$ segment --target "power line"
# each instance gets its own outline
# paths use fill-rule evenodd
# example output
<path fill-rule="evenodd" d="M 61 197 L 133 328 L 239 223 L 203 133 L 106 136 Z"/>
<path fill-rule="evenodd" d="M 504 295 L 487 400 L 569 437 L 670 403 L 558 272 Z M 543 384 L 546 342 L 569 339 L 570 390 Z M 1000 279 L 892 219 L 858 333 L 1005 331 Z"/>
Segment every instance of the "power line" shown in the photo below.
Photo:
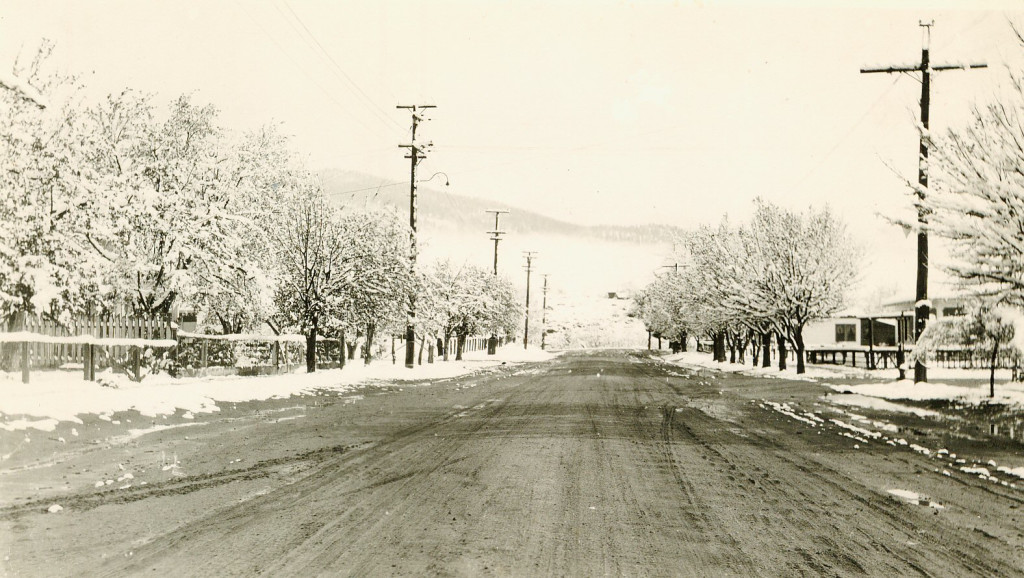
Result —
<path fill-rule="evenodd" d="M 416 141 L 416 130 L 419 124 L 424 118 L 419 111 L 436 107 L 432 105 L 398 105 L 397 108 L 411 110 L 412 121 L 411 128 L 411 138 L 409 144 L 399 144 L 400 148 L 409 148 L 409 153 L 405 156 L 411 160 L 410 179 L 410 241 L 411 247 L 410 260 L 411 268 L 415 271 L 417 253 L 416 234 L 417 229 L 416 214 L 417 203 L 416 198 L 416 169 L 419 161 L 426 157 L 426 153 L 432 143 L 421 145 Z M 406 330 L 406 357 L 405 364 L 407 368 L 413 368 L 415 357 L 415 295 L 410 295 L 409 317 Z"/>
<path fill-rule="evenodd" d="M 486 210 L 485 212 L 494 214 L 495 220 L 495 226 L 493 231 L 489 231 L 493 236 L 489 238 L 494 241 L 493 275 L 498 275 L 498 247 L 500 240 L 502 240 L 500 236 L 506 232 L 500 230 L 499 225 L 499 216 L 502 214 L 508 214 L 510 211 L 494 209 L 496 210 Z"/>
<path fill-rule="evenodd" d="M 543 286 L 542 318 L 541 350 L 546 350 L 546 335 L 548 332 L 546 324 L 547 299 L 548 287 L 548 274 L 544 274 L 543 277 L 544 281 Z"/>
<path fill-rule="evenodd" d="M 283 46 L 255 17 L 249 10 L 246 10 L 236 2 L 236 6 L 239 12 L 244 13 L 259 29 L 297 69 L 335 105 L 369 133 L 376 135 L 376 131 L 361 119 L 353 114 L 350 108 L 341 103 L 328 89 L 314 78 Z"/>
<path fill-rule="evenodd" d="M 527 263 L 525 269 L 527 273 L 526 288 L 526 303 L 525 314 L 524 337 L 524 349 L 528 349 L 529 323 L 530 288 L 530 278 L 532 270 L 532 261 L 537 252 L 535 251 L 523 251 Z"/>
<path fill-rule="evenodd" d="M 928 183 L 928 163 L 930 139 L 929 130 L 930 100 L 930 78 L 933 71 L 988 68 L 986 63 L 946 65 L 931 65 L 930 60 L 929 47 L 933 22 L 926 23 L 922 21 L 918 24 L 923 28 L 923 43 L 921 61 L 917 64 L 908 66 L 898 65 L 884 67 L 862 68 L 860 73 L 920 73 L 922 89 L 920 102 L 921 112 L 920 123 L 922 128 L 919 141 L 919 163 L 917 195 L 918 221 L 921 225 L 918 232 L 917 245 L 917 266 L 915 316 L 915 341 L 919 340 L 927 325 L 931 308 L 928 298 L 929 251 L 926 227 L 928 210 L 924 204 Z M 927 369 L 920 356 L 915 364 L 914 382 L 927 382 Z"/>
<path fill-rule="evenodd" d="M 314 45 L 333 67 L 336 76 L 344 80 L 354 90 L 353 94 L 361 96 L 365 104 L 369 106 L 378 120 L 382 120 L 386 124 L 392 125 L 400 131 L 404 131 L 405 127 L 400 124 L 381 108 L 351 77 L 325 48 L 286 0 L 281 2 L 305 33 L 305 37 L 296 29 L 286 17 L 286 22 L 299 34 L 300 38 L 308 38 L 307 43 L 311 40 Z M 278 9 L 283 15 L 285 14 Z"/>

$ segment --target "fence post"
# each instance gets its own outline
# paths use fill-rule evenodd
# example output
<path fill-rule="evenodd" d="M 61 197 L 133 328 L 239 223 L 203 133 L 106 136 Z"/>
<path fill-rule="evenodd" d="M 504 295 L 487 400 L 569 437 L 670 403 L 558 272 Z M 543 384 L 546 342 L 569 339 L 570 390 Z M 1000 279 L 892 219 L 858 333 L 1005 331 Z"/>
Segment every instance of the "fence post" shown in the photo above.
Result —
<path fill-rule="evenodd" d="M 22 379 L 22 383 L 28 384 L 30 382 L 29 359 L 29 343 L 26 341 L 21 343 L 21 357 Z M 27 312 L 21 312 L 21 319 L 20 321 L 21 331 L 28 331 Z"/>
<path fill-rule="evenodd" d="M 89 381 L 95 381 L 96 375 L 96 347 L 91 343 L 85 346 L 88 348 L 89 356 Z M 99 324 L 100 322 L 98 318 L 93 318 L 89 323 L 89 335 L 95 337 L 98 332 L 99 334 Z"/>
<path fill-rule="evenodd" d="M 130 337 L 135 338 L 142 338 L 143 328 L 146 322 L 146 319 L 137 318 L 135 319 L 129 319 L 129 329 Z M 141 380 L 140 371 L 140 347 L 136 345 L 130 348 L 132 355 L 132 363 L 133 379 L 137 380 Z"/>
<path fill-rule="evenodd" d="M 208 364 L 208 339 L 201 339 L 201 367 L 205 369 Z"/>

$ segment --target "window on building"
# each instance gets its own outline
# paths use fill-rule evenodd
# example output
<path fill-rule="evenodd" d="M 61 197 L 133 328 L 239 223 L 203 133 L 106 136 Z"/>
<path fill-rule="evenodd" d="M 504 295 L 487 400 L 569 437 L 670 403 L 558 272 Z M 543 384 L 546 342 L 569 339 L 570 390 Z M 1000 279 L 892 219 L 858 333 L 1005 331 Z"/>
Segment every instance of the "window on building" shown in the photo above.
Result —
<path fill-rule="evenodd" d="M 835 340 L 837 343 L 844 342 L 852 342 L 856 341 L 856 324 L 837 323 L 835 326 Z"/>
<path fill-rule="evenodd" d="M 946 307 L 942 309 L 942 317 L 957 316 L 965 316 L 964 308 L 961 306 L 955 306 L 953 307 Z"/>

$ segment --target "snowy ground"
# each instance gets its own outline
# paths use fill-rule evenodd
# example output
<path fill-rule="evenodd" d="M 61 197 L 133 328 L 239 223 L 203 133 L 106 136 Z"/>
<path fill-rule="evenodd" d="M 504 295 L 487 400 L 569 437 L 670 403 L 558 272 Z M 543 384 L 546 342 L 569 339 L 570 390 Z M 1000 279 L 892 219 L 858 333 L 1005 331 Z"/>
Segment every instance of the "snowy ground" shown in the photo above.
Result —
<path fill-rule="evenodd" d="M 970 403 L 991 402 L 1024 406 L 1024 383 L 1009 382 L 1009 370 L 1000 370 L 995 373 L 997 378 L 994 398 L 989 398 L 987 380 L 989 370 L 974 370 L 939 368 L 929 369 L 929 378 L 936 380 L 971 380 L 979 382 L 974 385 L 951 385 L 939 382 L 915 384 L 911 379 L 895 380 L 896 370 L 869 370 L 844 366 L 824 365 L 807 365 L 805 374 L 798 375 L 792 362 L 785 371 L 779 371 L 777 367 L 755 368 L 750 365 L 715 362 L 708 353 L 685 352 L 666 356 L 666 360 L 677 364 L 755 376 L 816 381 L 850 378 L 874 380 L 878 382 L 855 385 L 830 385 L 837 391 L 849 392 L 867 398 L 922 400 L 960 400 Z M 891 379 L 882 381 L 886 376 Z"/>
<path fill-rule="evenodd" d="M 896 425 L 897 419 L 874 418 L 863 415 L 858 411 L 874 410 L 895 415 L 904 414 L 940 422 L 949 417 L 937 411 L 899 403 L 897 401 L 948 401 L 963 406 L 1005 405 L 1013 411 L 1024 411 L 1024 384 L 1009 381 L 1008 372 L 998 372 L 994 398 L 988 397 L 987 370 L 929 369 L 929 378 L 970 383 L 966 385 L 938 383 L 915 383 L 908 379 L 837 385 L 828 382 L 845 379 L 878 380 L 880 372 L 848 367 L 808 365 L 806 374 L 797 375 L 793 365 L 783 372 L 774 368 L 754 368 L 750 365 L 714 362 L 709 353 L 685 352 L 666 356 L 668 362 L 689 367 L 755 376 L 820 382 L 830 392 L 821 398 L 823 410 L 808 410 L 786 403 L 762 401 L 760 405 L 815 428 L 831 427 L 855 443 L 855 450 L 870 443 L 884 443 L 889 446 L 904 447 L 943 463 L 936 471 L 948 476 L 950 471 L 976 475 L 988 481 L 1017 488 L 1016 478 L 1024 478 L 1024 466 L 1006 466 L 987 459 L 964 460 L 943 447 L 930 448 L 907 441 L 901 434 L 904 429 Z"/>
<path fill-rule="evenodd" d="M 30 384 L 22 384 L 20 373 L 0 373 L 0 429 L 11 431 L 30 428 L 52 432 L 61 420 L 82 424 L 81 415 L 93 414 L 109 420 L 114 413 L 133 409 L 146 416 L 172 415 L 181 410 L 187 420 L 199 413 L 211 413 L 220 411 L 218 403 L 232 403 L 280 398 L 323 390 L 338 392 L 354 391 L 368 383 L 379 381 L 403 382 L 453 378 L 505 363 L 540 361 L 552 358 L 552 354 L 533 348 L 524 351 L 521 345 L 510 344 L 491 357 L 484 351 L 468 353 L 464 361 L 435 362 L 410 369 L 381 360 L 367 366 L 360 362 L 351 362 L 343 369 L 322 370 L 311 374 L 300 372 L 268 376 L 245 377 L 231 376 L 176 379 L 165 374 L 146 377 L 142 382 L 132 382 L 124 376 L 105 375 L 103 381 L 117 386 L 111 387 L 83 380 L 80 371 L 33 371 Z"/>
<path fill-rule="evenodd" d="M 646 342 L 647 334 L 642 322 L 627 315 L 633 302 L 628 299 L 609 299 L 606 294 L 590 293 L 574 293 L 560 292 L 551 296 L 548 303 L 547 328 L 554 331 L 546 335 L 546 341 L 549 347 L 565 349 L 639 347 Z"/>

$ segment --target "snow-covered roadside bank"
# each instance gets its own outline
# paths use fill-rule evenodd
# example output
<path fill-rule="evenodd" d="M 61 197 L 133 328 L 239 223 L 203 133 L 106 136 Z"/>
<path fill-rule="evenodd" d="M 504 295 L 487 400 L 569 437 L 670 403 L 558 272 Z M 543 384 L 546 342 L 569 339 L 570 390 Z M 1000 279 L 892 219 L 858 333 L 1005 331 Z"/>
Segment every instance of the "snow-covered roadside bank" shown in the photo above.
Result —
<path fill-rule="evenodd" d="M 0 373 L 0 429 L 12 431 L 30 428 L 51 432 L 61 420 L 82 424 L 80 416 L 92 414 L 108 419 L 116 412 L 134 410 L 145 416 L 172 415 L 181 410 L 187 420 L 196 414 L 219 412 L 218 403 L 234 403 L 282 398 L 325 390 L 340 393 L 353 391 L 370 382 L 385 381 L 405 382 L 455 378 L 506 363 L 541 361 L 552 358 L 551 354 L 510 344 L 489 357 L 485 351 L 469 353 L 463 361 L 436 362 L 409 369 L 400 364 L 378 361 L 368 366 L 358 361 L 349 364 L 343 369 L 322 370 L 308 375 L 303 369 L 296 373 L 249 377 L 230 376 L 177 379 L 165 374 L 150 376 L 140 382 L 133 382 L 122 376 L 111 379 L 118 387 L 107 387 L 82 380 L 80 371 L 41 371 L 32 373 L 31 384 L 21 384 L 20 374 Z"/>
<path fill-rule="evenodd" d="M 855 385 L 842 385 L 824 384 L 832 389 L 839 392 L 890 400 L 937 400 L 960 401 L 967 404 L 978 404 L 983 403 L 1013 405 L 1024 407 L 1024 383 L 1008 383 L 995 386 L 995 397 L 989 397 L 988 385 L 968 386 L 952 385 L 941 383 L 915 383 L 909 379 L 893 382 L 871 383 Z"/>
<path fill-rule="evenodd" d="M 1019 452 L 997 452 L 1012 465 L 998 464 L 988 457 L 967 459 L 949 453 L 954 447 L 924 447 L 930 443 L 955 442 L 956 436 L 949 436 L 947 428 L 962 429 L 983 414 L 984 421 L 993 419 L 989 408 L 1002 406 L 1001 413 L 1024 413 L 1024 384 L 1005 381 L 996 384 L 995 398 L 988 397 L 987 372 L 945 369 L 929 372 L 934 379 L 960 380 L 957 384 L 933 383 L 916 384 L 909 380 L 880 381 L 881 376 L 866 370 L 839 366 L 808 366 L 807 373 L 798 376 L 793 367 L 781 372 L 776 368 L 755 369 L 747 365 L 714 362 L 709 354 L 689 352 L 663 357 L 665 361 L 681 366 L 753 376 L 801 380 L 822 385 L 822 395 L 812 404 L 816 409 L 802 409 L 799 404 L 761 400 L 761 406 L 818 429 L 827 427 L 857 443 L 853 447 L 858 450 L 872 442 L 908 449 L 946 463 L 936 468 L 936 472 L 949 477 L 950 472 L 972 475 L 1016 489 L 1020 478 L 1024 478 L 1024 471 Z M 835 384 L 839 379 L 871 380 L 861 384 Z M 929 430 L 929 435 L 913 443 L 918 428 Z M 912 416 L 919 421 L 909 425 L 907 416 Z M 998 443 L 1006 450 L 1008 441 L 1003 440 Z M 926 420 L 924 428 L 919 420 Z"/>
<path fill-rule="evenodd" d="M 781 371 L 775 366 L 766 368 L 760 367 L 754 367 L 750 364 L 743 364 L 714 361 L 710 354 L 695 352 L 682 352 L 664 356 L 663 359 L 667 362 L 680 365 L 753 376 L 781 378 L 795 380 L 816 381 L 821 379 L 836 378 L 870 378 L 873 374 L 865 369 L 842 366 L 831 366 L 808 365 L 804 374 L 796 374 L 795 362 L 790 365 L 786 370 Z"/>
<path fill-rule="evenodd" d="M 929 370 L 930 378 L 940 380 L 978 380 L 979 384 L 975 386 L 934 383 L 915 384 L 910 380 L 885 380 L 879 372 L 845 366 L 821 365 L 808 365 L 804 374 L 798 375 L 793 364 L 784 371 L 779 371 L 777 367 L 765 368 L 755 368 L 749 365 L 715 362 L 709 354 L 693 352 L 684 352 L 665 356 L 664 360 L 674 364 L 753 376 L 822 382 L 822 384 L 838 392 L 855 394 L 864 398 L 877 398 L 889 400 L 938 400 L 961 401 L 965 403 L 991 403 L 1020 405 L 1024 408 L 1024 383 L 1010 382 L 1008 371 L 999 371 L 994 398 L 988 398 L 988 385 L 980 383 L 988 378 L 988 370 L 967 370 L 939 368 Z M 855 385 L 829 385 L 828 380 L 849 378 L 875 380 L 875 382 Z M 862 407 L 877 407 L 877 403 L 868 399 L 864 399 Z M 846 398 L 846 405 L 859 405 L 857 398 Z M 895 378 L 894 370 L 889 370 L 888 374 Z"/>

